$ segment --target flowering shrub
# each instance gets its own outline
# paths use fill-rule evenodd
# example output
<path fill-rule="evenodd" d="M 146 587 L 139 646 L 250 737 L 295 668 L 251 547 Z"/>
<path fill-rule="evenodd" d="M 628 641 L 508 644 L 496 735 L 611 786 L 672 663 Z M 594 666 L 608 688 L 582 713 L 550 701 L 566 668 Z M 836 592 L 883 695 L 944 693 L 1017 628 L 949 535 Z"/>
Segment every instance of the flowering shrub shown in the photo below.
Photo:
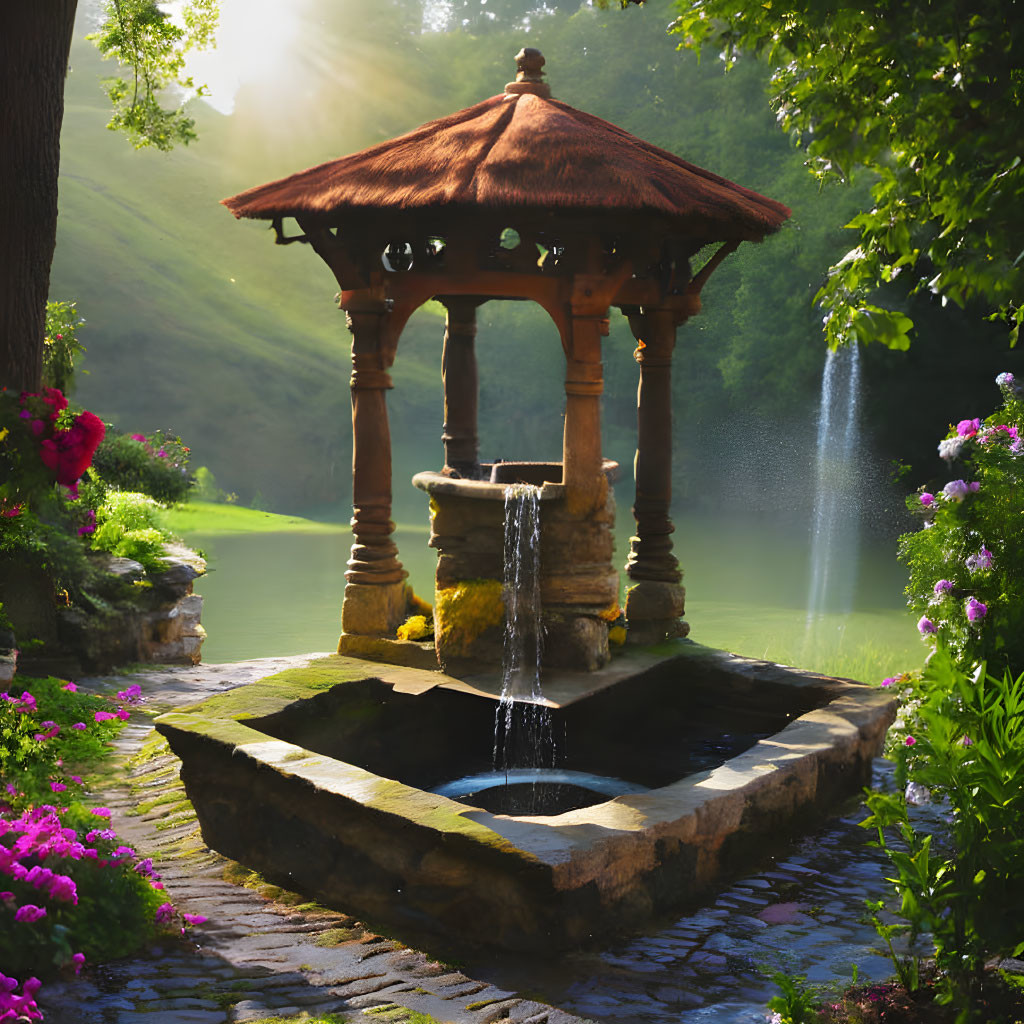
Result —
<path fill-rule="evenodd" d="M 114 737 L 129 714 L 124 705 L 131 702 L 129 691 L 122 691 L 116 704 L 99 696 L 79 692 L 74 683 L 63 683 L 58 679 L 23 680 L 18 676 L 19 685 L 0 695 L 0 806 L 22 808 L 36 802 L 46 803 L 60 793 L 75 791 L 81 784 L 80 772 L 103 757 L 108 742 Z"/>
<path fill-rule="evenodd" d="M 941 642 L 964 667 L 987 661 L 990 667 L 1008 665 L 1015 673 L 1024 670 L 1024 437 L 1024 391 L 1009 372 L 997 377 L 1004 405 L 991 417 L 960 420 L 938 446 L 952 477 L 937 493 L 924 491 L 908 499 L 908 507 L 924 518 L 923 528 L 900 538 L 900 557 L 909 568 L 908 603 L 919 618 L 918 629 L 933 647 Z"/>
<path fill-rule="evenodd" d="M 74 364 L 77 356 L 86 350 L 77 338 L 77 331 L 85 322 L 78 314 L 75 301 L 56 301 L 47 303 L 43 355 L 43 383 L 45 387 L 54 388 L 69 393 L 73 386 Z"/>
<path fill-rule="evenodd" d="M 1019 823 L 1024 819 L 1024 674 L 1015 678 L 1008 669 L 994 676 L 979 668 L 972 678 L 957 667 L 950 652 L 939 646 L 922 675 L 901 676 L 904 701 L 900 719 L 889 735 L 889 755 L 897 764 L 897 778 L 917 803 L 931 795 L 949 802 L 949 852 L 933 850 L 931 835 L 921 835 L 908 820 L 906 795 L 876 792 L 866 798 L 871 815 L 863 824 L 877 830 L 878 840 L 895 868 L 900 911 L 912 934 L 932 933 L 943 992 L 941 998 L 965 1010 L 977 1002 L 987 961 L 1024 954 L 1024 928 L 1021 923 L 1021 879 L 1024 875 L 1024 836 Z"/>
<path fill-rule="evenodd" d="M 194 479 L 188 469 L 190 450 L 178 437 L 168 432 L 158 430 L 147 436 L 142 434 L 125 434 L 111 430 L 95 454 L 93 464 L 104 480 L 110 485 L 125 491 L 145 493 L 161 503 L 170 504 L 187 500 Z"/>

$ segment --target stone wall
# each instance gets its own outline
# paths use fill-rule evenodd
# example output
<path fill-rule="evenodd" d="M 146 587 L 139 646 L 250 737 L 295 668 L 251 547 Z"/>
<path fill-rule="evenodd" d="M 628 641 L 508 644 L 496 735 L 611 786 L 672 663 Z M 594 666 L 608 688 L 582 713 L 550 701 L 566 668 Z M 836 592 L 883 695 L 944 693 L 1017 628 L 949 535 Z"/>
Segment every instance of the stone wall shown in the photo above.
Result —
<path fill-rule="evenodd" d="M 205 572 L 205 561 L 195 552 L 178 544 L 165 546 L 165 571 L 148 575 L 140 562 L 99 553 L 93 554 L 93 578 L 74 603 L 59 603 L 53 581 L 44 569 L 22 562 L 6 561 L 0 568 L 0 598 L 13 625 L 17 643 L 21 648 L 17 661 L 18 671 L 30 676 L 52 674 L 72 676 L 90 672 L 105 672 L 122 665 L 138 663 L 198 664 L 205 631 L 200 623 L 203 597 L 193 592 L 193 580 Z M 0 661 L 13 668 L 13 656 L 0 650 Z"/>

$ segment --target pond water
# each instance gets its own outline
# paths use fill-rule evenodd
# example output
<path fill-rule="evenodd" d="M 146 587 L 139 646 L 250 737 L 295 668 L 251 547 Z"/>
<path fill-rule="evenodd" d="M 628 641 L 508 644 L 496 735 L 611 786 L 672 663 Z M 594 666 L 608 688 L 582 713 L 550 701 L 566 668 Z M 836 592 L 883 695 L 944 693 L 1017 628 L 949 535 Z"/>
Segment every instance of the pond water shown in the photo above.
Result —
<path fill-rule="evenodd" d="M 676 550 L 684 569 L 691 637 L 701 643 L 750 656 L 870 681 L 919 665 L 924 651 L 903 602 L 904 570 L 896 563 L 893 544 L 861 544 L 853 609 L 849 613 L 831 612 L 807 620 L 809 558 L 807 534 L 742 519 L 677 517 Z M 202 548 L 209 558 L 209 573 L 195 585 L 204 598 L 203 624 L 208 633 L 202 660 L 216 662 L 335 649 L 340 628 L 340 611 L 351 533 L 340 526 L 337 532 L 318 534 L 191 535 L 186 539 Z M 398 529 L 395 537 L 416 593 L 431 599 L 436 553 L 428 547 L 426 527 Z M 622 528 L 617 560 L 625 563 L 629 529 Z"/>

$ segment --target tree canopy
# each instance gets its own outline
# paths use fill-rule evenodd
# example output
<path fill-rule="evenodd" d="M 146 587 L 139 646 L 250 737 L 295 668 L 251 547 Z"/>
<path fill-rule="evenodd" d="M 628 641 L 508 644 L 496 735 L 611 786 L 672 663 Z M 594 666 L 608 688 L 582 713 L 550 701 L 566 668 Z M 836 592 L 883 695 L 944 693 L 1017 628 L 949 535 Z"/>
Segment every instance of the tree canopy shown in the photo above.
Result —
<path fill-rule="evenodd" d="M 1019 0 L 887 0 L 866 6 L 858 0 L 797 0 L 752 4 L 744 0 L 677 0 L 678 17 L 671 27 L 685 48 L 715 51 L 729 68 L 744 54 L 761 56 L 773 69 L 768 91 L 780 125 L 806 150 L 810 170 L 821 180 L 870 177 L 872 203 L 849 223 L 859 234 L 859 244 L 831 268 L 819 294 L 828 344 L 877 341 L 897 350 L 908 347 L 912 320 L 877 297 L 880 286 L 899 279 L 913 292 L 927 292 L 1006 324 L 1012 347 L 1024 316 L 1024 171 L 1020 148 L 1024 91 L 1024 4 Z"/>

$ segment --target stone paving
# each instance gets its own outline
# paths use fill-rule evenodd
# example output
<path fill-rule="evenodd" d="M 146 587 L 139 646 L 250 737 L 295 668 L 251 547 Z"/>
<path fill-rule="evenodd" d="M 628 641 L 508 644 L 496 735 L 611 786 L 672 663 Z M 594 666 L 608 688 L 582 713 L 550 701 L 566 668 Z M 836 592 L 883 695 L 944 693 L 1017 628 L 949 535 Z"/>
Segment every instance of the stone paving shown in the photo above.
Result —
<path fill-rule="evenodd" d="M 137 957 L 97 966 L 77 981 L 45 985 L 40 1002 L 48 1024 L 233 1024 L 267 1018 L 333 1013 L 345 1018 L 404 1024 L 413 1011 L 455 1024 L 485 1024 L 497 1020 L 528 1024 L 581 1024 L 581 1018 L 483 982 L 372 932 L 346 915 L 304 905 L 301 910 L 224 879 L 232 863 L 205 848 L 178 778 L 177 761 L 167 750 L 126 769 L 123 785 L 89 795 L 90 801 L 111 807 L 113 825 L 121 839 L 152 858 L 170 897 L 179 911 L 206 916 L 209 921 L 189 931 L 187 942 L 167 942 Z M 78 685 L 103 691 L 140 683 L 147 710 L 157 712 L 189 704 L 205 696 L 307 660 L 308 656 L 294 659 L 266 659 L 237 665 L 158 670 L 112 679 L 80 680 Z M 145 715 L 135 714 L 118 739 L 118 753 L 126 762 L 155 735 Z"/>
<path fill-rule="evenodd" d="M 264 889 L 264 895 L 224 879 L 245 873 L 205 847 L 177 776 L 177 760 L 165 748 L 125 772 L 123 785 L 91 796 L 111 807 L 117 834 L 152 858 L 177 908 L 210 918 L 188 934 L 192 945 L 169 943 L 142 956 L 94 969 L 88 978 L 42 990 L 49 1024 L 217 1024 L 322 1013 L 401 1024 L 415 1011 L 447 1024 L 504 1021 L 538 1024 L 576 1024 L 595 1019 L 612 1024 L 762 1024 L 766 1001 L 775 991 L 768 975 L 780 968 L 840 987 L 856 962 L 862 980 L 890 975 L 871 925 L 863 920 L 864 899 L 884 896 L 884 854 L 866 847 L 859 808 L 826 823 L 760 871 L 728 885 L 706 905 L 665 924 L 658 932 L 625 940 L 604 952 L 571 954 L 541 961 L 486 953 L 456 970 L 370 931 L 344 914 L 280 902 L 288 895 Z M 139 682 L 149 711 L 162 712 L 309 659 L 305 657 L 149 671 L 137 676 L 79 682 L 104 691 Z M 126 758 L 155 736 L 145 716 L 136 714 L 120 736 L 119 749 Z M 562 1007 L 520 996 L 524 991 Z"/>

